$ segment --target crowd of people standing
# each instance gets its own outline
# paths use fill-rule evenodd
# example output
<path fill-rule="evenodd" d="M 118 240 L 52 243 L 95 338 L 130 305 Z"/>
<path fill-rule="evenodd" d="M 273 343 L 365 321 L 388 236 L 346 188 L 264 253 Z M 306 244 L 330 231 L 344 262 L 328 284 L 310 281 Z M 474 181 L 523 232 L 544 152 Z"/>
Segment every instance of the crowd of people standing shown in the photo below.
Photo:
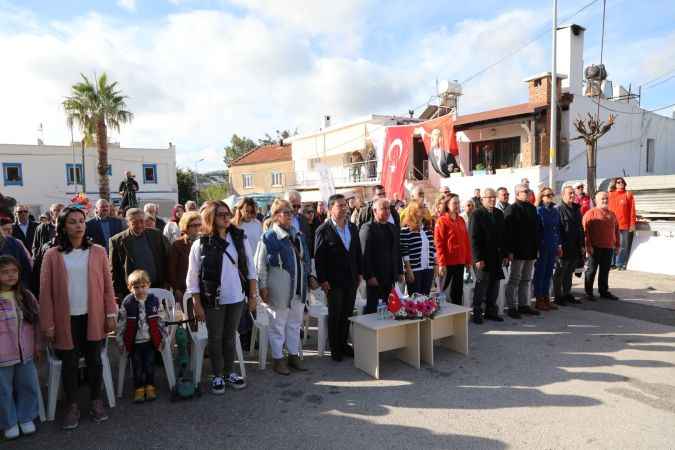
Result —
<path fill-rule="evenodd" d="M 407 203 L 389 201 L 384 186 L 374 186 L 370 202 L 335 194 L 325 202 L 303 204 L 300 192 L 291 191 L 274 201 L 262 223 L 255 200 L 243 197 L 233 208 L 221 201 L 207 201 L 198 209 L 194 202 L 174 206 L 166 223 L 159 216 L 159 206 L 149 203 L 138 209 L 131 175 L 120 189 L 127 196 L 123 219 L 106 200 L 98 200 L 91 216 L 79 205 L 53 204 L 44 223 L 32 222 L 26 205 L 17 205 L 14 219 L 3 218 L 0 226 L 0 364 L 0 425 L 8 439 L 35 432 L 33 420 L 37 413 L 37 362 L 46 345 L 62 360 L 66 406 L 62 425 L 69 430 L 79 425 L 80 412 L 77 400 L 80 355 L 85 358 L 90 396 L 89 414 L 100 423 L 108 418 L 101 396 L 101 348 L 107 335 L 117 329 L 119 348 L 134 361 L 134 402 L 152 401 L 158 396 L 151 370 L 154 351 L 167 344 L 165 329 L 158 315 L 159 304 L 149 288 L 171 289 L 176 299 L 190 298 L 195 318 L 206 323 L 211 371 L 210 391 L 215 394 L 246 387 L 246 380 L 233 370 L 236 331 L 244 336 L 260 303 L 271 311 L 269 333 L 274 372 L 283 375 L 306 370 L 301 360 L 301 326 L 311 292 L 321 288 L 327 300 L 329 342 L 332 360 L 339 362 L 355 354 L 348 339 L 349 321 L 361 283 L 365 284 L 365 313 L 374 313 L 397 284 L 409 294 L 427 295 L 435 289 L 446 293 L 450 303 L 463 304 L 464 284 L 474 280 L 472 322 L 503 321 L 497 306 L 500 284 L 504 279 L 507 315 L 515 320 L 582 301 L 571 292 L 573 273 L 585 266 L 585 300 L 598 301 L 593 289 L 597 274 L 599 297 L 617 300 L 609 290 L 608 274 L 612 266 L 625 270 L 636 220 L 634 199 L 623 178 L 614 179 L 609 192 L 599 191 L 591 202 L 581 185 L 564 187 L 556 204 L 554 190 L 544 186 L 535 194 L 526 180 L 515 186 L 513 203 L 507 188 L 477 190 L 462 206 L 459 197 L 444 186 L 431 208 L 423 188 L 414 188 Z"/>

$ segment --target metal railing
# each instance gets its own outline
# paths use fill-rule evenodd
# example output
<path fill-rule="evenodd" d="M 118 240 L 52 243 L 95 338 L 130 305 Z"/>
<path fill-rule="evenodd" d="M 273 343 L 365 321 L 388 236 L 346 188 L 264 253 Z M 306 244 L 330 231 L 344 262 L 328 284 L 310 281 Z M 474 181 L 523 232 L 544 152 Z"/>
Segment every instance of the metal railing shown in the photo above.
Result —
<path fill-rule="evenodd" d="M 379 179 L 379 173 L 376 159 L 352 163 L 347 163 L 338 167 L 329 167 L 329 171 L 332 176 L 334 185 L 345 185 L 377 182 Z M 321 182 L 321 174 L 316 170 L 310 170 L 306 171 L 295 171 L 295 186 L 310 187 L 318 186 Z"/>

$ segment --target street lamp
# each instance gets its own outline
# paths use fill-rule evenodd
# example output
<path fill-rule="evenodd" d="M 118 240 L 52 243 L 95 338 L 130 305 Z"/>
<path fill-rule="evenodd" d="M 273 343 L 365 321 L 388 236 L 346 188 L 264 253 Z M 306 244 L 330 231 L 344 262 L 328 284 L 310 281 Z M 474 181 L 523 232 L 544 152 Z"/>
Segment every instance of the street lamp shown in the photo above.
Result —
<path fill-rule="evenodd" d="M 198 186 L 197 181 L 198 183 L 197 175 L 197 171 L 198 165 L 199 163 L 204 161 L 205 159 L 206 158 L 202 158 L 197 161 L 195 161 L 194 166 L 194 170 L 193 174 L 194 180 L 194 187 L 195 201 L 198 201 L 197 195 L 198 191 Z"/>

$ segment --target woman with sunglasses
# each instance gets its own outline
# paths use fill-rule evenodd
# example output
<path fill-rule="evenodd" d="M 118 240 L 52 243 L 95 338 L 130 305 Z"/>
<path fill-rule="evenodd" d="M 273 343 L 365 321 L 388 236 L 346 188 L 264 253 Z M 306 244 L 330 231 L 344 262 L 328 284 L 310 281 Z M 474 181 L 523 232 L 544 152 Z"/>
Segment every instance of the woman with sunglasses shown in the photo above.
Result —
<path fill-rule="evenodd" d="M 540 192 L 537 210 L 540 232 L 539 251 L 539 256 L 535 264 L 535 270 L 533 280 L 534 292 L 536 301 L 535 306 L 538 310 L 546 311 L 558 309 L 558 306 L 551 303 L 550 296 L 550 287 L 556 258 L 562 254 L 560 234 L 560 215 L 553 201 L 554 197 L 553 189 L 543 186 Z"/>
<path fill-rule="evenodd" d="M 617 177 L 612 180 L 609 187 L 609 210 L 616 215 L 619 227 L 620 239 L 620 247 L 619 251 L 614 253 L 612 267 L 618 270 L 626 270 L 628 259 L 630 254 L 630 250 L 636 225 L 636 215 L 635 202 L 633 194 L 626 190 L 627 183 L 623 177 Z"/>
<path fill-rule="evenodd" d="M 245 233 L 231 222 L 232 214 L 228 205 L 221 201 L 207 201 L 202 207 L 201 217 L 203 234 L 191 247 L 186 281 L 187 287 L 186 291 L 191 293 L 195 317 L 199 321 L 205 321 L 208 333 L 208 348 L 213 376 L 211 391 L 215 395 L 224 394 L 226 387 L 239 390 L 247 386 L 245 380 L 233 371 L 235 344 L 235 335 L 247 298 L 249 311 L 255 310 L 257 295 L 257 278 L 251 248 Z"/>

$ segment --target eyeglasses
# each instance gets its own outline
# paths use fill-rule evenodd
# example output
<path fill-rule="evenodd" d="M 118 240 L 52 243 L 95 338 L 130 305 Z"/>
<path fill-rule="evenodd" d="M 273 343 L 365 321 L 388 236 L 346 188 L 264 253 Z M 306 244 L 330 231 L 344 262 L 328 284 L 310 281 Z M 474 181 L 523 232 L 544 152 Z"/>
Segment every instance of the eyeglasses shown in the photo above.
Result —
<path fill-rule="evenodd" d="M 301 204 L 299 203 L 293 203 L 292 205 L 293 209 L 299 209 L 301 206 Z"/>
<path fill-rule="evenodd" d="M 289 216 L 293 214 L 293 213 L 290 209 L 279 210 L 278 214 L 285 215 L 289 215 Z"/>
<path fill-rule="evenodd" d="M 17 213 L 27 213 L 30 211 L 26 210 L 21 210 L 17 211 Z"/>
<path fill-rule="evenodd" d="M 550 193 L 546 194 L 543 194 L 542 197 L 545 197 L 550 198 L 555 196 L 554 194 Z"/>
<path fill-rule="evenodd" d="M 621 180 L 617 180 L 616 183 L 617 184 L 621 184 L 625 185 L 625 182 Z"/>

